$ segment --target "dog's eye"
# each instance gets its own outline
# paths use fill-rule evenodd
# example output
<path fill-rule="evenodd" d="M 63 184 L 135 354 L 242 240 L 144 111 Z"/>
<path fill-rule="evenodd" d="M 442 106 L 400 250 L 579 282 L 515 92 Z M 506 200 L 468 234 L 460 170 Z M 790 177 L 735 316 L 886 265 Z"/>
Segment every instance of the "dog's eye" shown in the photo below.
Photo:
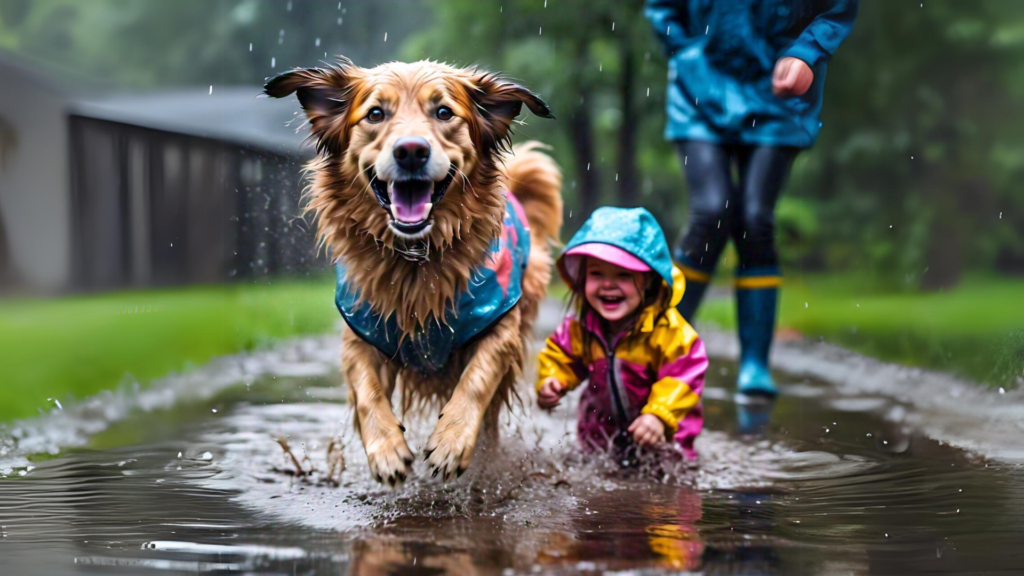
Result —
<path fill-rule="evenodd" d="M 379 107 L 372 107 L 368 112 L 366 118 L 370 123 L 378 123 L 384 120 L 385 116 L 384 111 Z"/>
<path fill-rule="evenodd" d="M 449 107 L 445 106 L 440 106 L 437 110 L 435 114 L 436 118 L 440 120 L 445 121 L 451 120 L 454 116 L 453 112 Z"/>

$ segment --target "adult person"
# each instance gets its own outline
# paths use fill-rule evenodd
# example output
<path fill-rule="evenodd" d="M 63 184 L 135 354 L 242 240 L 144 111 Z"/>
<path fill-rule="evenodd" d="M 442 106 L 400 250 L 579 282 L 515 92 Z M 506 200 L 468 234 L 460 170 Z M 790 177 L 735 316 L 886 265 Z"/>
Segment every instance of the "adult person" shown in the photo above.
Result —
<path fill-rule="evenodd" d="M 798 151 L 812 147 L 818 136 L 826 67 L 834 52 L 852 29 L 858 6 L 858 0 L 647 0 L 645 13 L 669 57 L 666 138 L 675 143 L 689 185 L 689 224 L 672 251 L 686 277 L 688 285 L 678 311 L 688 320 L 692 320 L 728 239 L 732 237 L 740 259 L 734 280 L 741 354 L 738 388 L 741 393 L 775 396 L 776 387 L 767 365 L 774 331 L 781 275 L 774 239 L 774 208 Z"/>

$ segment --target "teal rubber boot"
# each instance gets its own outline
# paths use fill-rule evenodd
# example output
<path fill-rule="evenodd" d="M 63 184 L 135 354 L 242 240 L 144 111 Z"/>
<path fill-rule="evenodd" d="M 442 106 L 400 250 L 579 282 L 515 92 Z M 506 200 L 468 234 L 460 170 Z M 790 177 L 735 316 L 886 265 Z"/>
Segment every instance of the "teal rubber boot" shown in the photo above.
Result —
<path fill-rule="evenodd" d="M 777 394 L 776 386 L 769 369 L 768 358 L 774 334 L 779 287 L 745 288 L 738 286 L 736 292 L 739 338 L 741 347 L 739 373 L 737 384 L 738 391 L 743 394 L 773 396 Z"/>

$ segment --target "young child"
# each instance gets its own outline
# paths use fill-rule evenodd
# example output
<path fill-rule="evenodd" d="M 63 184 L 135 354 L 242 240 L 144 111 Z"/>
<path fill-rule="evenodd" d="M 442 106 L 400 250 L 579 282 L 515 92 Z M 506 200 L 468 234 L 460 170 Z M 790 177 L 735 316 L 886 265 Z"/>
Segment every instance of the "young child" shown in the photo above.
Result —
<path fill-rule="evenodd" d="M 538 405 L 546 410 L 557 406 L 562 396 L 587 381 L 578 408 L 578 438 L 585 450 L 627 449 L 638 446 L 652 446 L 673 438 L 689 458 L 696 457 L 692 443 L 703 427 L 701 396 L 708 362 L 703 342 L 675 308 L 683 296 L 685 282 L 681 271 L 673 265 L 663 231 L 648 210 L 641 208 L 605 208 L 597 209 L 572 238 L 557 263 L 558 270 L 572 290 L 573 313 L 567 316 L 539 356 Z"/>

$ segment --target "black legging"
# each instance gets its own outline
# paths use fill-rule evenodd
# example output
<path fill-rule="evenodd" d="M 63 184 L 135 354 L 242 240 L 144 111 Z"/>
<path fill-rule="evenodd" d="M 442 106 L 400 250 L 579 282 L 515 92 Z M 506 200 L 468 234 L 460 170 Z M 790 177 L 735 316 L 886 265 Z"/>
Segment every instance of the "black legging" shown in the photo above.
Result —
<path fill-rule="evenodd" d="M 777 200 L 799 149 L 791 147 L 732 145 L 723 145 L 700 141 L 683 141 L 676 144 L 689 186 L 689 225 L 675 249 L 675 258 L 686 266 L 708 276 L 712 273 L 730 235 L 734 240 L 739 257 L 739 270 L 758 269 L 778 269 L 778 258 L 774 242 L 774 211 Z M 739 185 L 734 184 L 732 174 L 734 164 L 738 170 Z"/>

